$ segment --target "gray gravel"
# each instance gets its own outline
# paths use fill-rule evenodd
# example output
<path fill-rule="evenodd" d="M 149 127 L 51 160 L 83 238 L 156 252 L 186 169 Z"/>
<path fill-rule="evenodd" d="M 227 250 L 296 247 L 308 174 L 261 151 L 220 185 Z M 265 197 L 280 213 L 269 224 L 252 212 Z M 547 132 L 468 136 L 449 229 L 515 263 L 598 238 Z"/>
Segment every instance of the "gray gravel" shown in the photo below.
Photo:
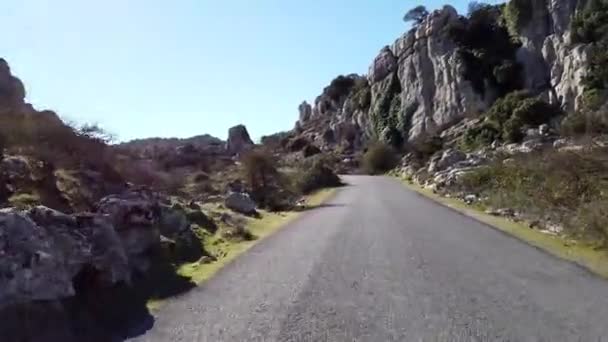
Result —
<path fill-rule="evenodd" d="M 562 261 L 405 189 L 396 180 L 380 177 L 350 176 L 345 179 L 351 185 L 344 188 L 324 207 L 308 212 L 282 231 L 259 244 L 204 285 L 166 304 L 158 313 L 152 329 L 133 341 L 608 341 L 608 283 L 573 264 Z"/>

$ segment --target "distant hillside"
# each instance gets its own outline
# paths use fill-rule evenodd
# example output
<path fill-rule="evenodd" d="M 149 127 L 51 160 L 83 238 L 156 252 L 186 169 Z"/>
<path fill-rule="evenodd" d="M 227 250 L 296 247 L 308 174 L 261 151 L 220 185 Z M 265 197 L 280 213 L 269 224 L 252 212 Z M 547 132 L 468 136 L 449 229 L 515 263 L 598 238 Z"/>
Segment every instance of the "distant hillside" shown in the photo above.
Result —
<path fill-rule="evenodd" d="M 200 151 L 206 151 L 212 154 L 217 154 L 222 153 L 225 149 L 226 142 L 220 139 L 207 134 L 186 138 L 157 138 L 159 137 L 132 140 L 128 142 L 119 144 L 116 147 L 122 150 L 127 150 L 144 158 L 152 158 L 160 152 L 163 152 L 167 150 L 174 150 L 183 146 L 191 146 Z"/>

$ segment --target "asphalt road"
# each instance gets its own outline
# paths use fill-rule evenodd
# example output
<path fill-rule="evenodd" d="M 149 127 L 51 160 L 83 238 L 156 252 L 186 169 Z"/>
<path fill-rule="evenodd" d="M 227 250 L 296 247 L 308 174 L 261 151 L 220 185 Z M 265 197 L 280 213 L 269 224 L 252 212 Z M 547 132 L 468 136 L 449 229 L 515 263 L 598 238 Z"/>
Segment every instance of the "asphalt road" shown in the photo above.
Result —
<path fill-rule="evenodd" d="M 523 243 L 407 190 L 394 179 L 380 177 L 352 176 L 345 179 L 351 184 L 340 190 L 326 206 L 308 212 L 283 230 L 259 244 L 204 285 L 169 303 L 158 312 L 153 327 L 135 341 L 489 341 L 608 341 L 608 283 L 573 264 L 559 260 Z"/>

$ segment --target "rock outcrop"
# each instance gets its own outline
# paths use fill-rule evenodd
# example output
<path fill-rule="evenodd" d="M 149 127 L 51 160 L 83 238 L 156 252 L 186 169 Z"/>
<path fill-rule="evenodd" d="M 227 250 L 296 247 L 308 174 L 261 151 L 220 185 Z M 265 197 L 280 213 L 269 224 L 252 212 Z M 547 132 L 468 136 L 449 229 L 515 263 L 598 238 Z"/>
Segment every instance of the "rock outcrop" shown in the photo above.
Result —
<path fill-rule="evenodd" d="M 226 207 L 238 213 L 249 215 L 255 215 L 257 212 L 255 203 L 250 197 L 247 193 L 231 192 L 233 193 L 228 194 L 225 200 Z"/>
<path fill-rule="evenodd" d="M 25 88 L 22 82 L 11 74 L 10 68 L 8 64 L 4 59 L 0 58 L 0 114 L 13 110 L 21 111 L 25 105 L 24 101 L 25 97 Z"/>
<path fill-rule="evenodd" d="M 254 145 L 245 126 L 243 125 L 236 125 L 238 126 L 231 127 L 228 132 L 227 149 L 228 153 L 233 155 L 242 153 L 251 149 Z"/>
<path fill-rule="evenodd" d="M 187 209 L 171 204 L 157 194 L 143 189 L 105 197 L 97 205 L 97 213 L 66 214 L 46 207 L 40 206 L 27 210 L 11 208 L 0 209 L 0 316 L 4 319 L 0 323 L 0 336 L 30 341 L 43 341 L 50 336 L 60 336 L 55 340 L 68 341 L 92 340 L 86 331 L 90 328 L 97 341 L 107 341 L 110 327 L 101 327 L 93 320 L 100 315 L 108 319 L 107 314 L 111 307 L 125 305 L 130 310 L 145 309 L 145 300 L 140 302 L 126 291 L 128 285 L 145 278 L 153 263 L 158 263 L 164 252 L 173 253 L 180 260 L 196 261 L 205 254 L 198 239 L 191 228 L 193 223 L 210 230 L 215 225 L 198 209 Z M 86 320 L 92 320 L 74 331 L 75 320 Z M 120 303 L 128 299 L 116 297 L 119 293 L 132 297 L 134 303 Z M 162 251 L 162 241 L 171 241 L 170 251 Z M 41 331 L 23 331 L 24 324 L 34 327 L 40 327 Z M 48 326 L 44 323 L 52 316 L 55 326 Z M 23 313 L 28 315 L 27 321 L 23 322 Z"/>
<path fill-rule="evenodd" d="M 573 44 L 570 39 L 571 33 L 570 27 L 573 16 L 580 4 L 585 1 L 579 0 L 532 0 L 530 3 L 532 10 L 529 21 L 518 32 L 523 45 L 517 53 L 518 61 L 524 66 L 525 72 L 526 87 L 537 92 L 544 92 L 549 100 L 560 105 L 567 110 L 572 110 L 580 106 L 580 97 L 583 92 L 582 80 L 586 73 L 585 68 L 588 61 L 588 46 L 583 44 Z"/>
<path fill-rule="evenodd" d="M 390 140 L 386 142 L 414 140 L 436 134 L 462 120 L 465 116 L 482 112 L 489 108 L 502 92 L 486 80 L 474 82 L 469 75 L 471 67 L 463 56 L 461 44 L 454 41 L 453 30 L 465 28 L 471 19 L 459 15 L 453 7 L 446 6 L 431 13 L 414 28 L 399 38 L 391 45 L 383 48 L 371 64 L 367 76 L 350 75 L 337 77 L 317 99 L 312 108 L 306 102 L 299 106 L 300 117 L 297 126 L 297 134 L 305 136 L 319 146 L 328 147 L 338 145 L 357 147 L 369 139 Z M 522 14 L 530 19 L 522 24 L 517 33 L 522 45 L 513 51 L 513 62 L 521 65 L 521 86 L 536 94 L 544 94 L 548 101 L 558 104 L 568 111 L 578 106 L 583 89 L 582 81 L 586 71 L 588 46 L 570 42 L 570 27 L 572 19 L 583 0 L 546 1 L 542 0 L 532 0 L 530 6 L 530 12 Z"/>

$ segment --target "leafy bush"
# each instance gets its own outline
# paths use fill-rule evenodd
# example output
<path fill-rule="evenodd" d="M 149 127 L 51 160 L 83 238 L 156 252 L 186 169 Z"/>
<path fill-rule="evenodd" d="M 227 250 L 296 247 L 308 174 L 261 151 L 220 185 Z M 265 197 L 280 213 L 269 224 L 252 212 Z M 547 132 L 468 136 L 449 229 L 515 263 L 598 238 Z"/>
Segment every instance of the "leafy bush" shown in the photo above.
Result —
<path fill-rule="evenodd" d="M 404 15 L 403 20 L 406 22 L 414 21 L 415 25 L 419 25 L 428 15 L 429 13 L 425 6 L 420 5 L 411 9 Z"/>
<path fill-rule="evenodd" d="M 305 194 L 307 194 L 323 188 L 340 186 L 342 184 L 340 179 L 330 167 L 326 163 L 323 159 L 317 159 L 310 168 L 306 170 L 300 175 L 296 185 L 299 191 Z"/>
<path fill-rule="evenodd" d="M 493 142 L 501 137 L 501 131 L 497 127 L 495 123 L 486 121 L 479 126 L 473 127 L 467 130 L 463 136 L 460 144 L 462 149 L 468 151 L 476 149 L 483 146 L 488 146 Z"/>
<path fill-rule="evenodd" d="M 507 93 L 522 87 L 522 78 L 521 67 L 516 61 L 515 53 L 520 45 L 512 39 L 501 18 L 501 7 L 484 4 L 474 4 L 470 9 L 469 18 L 463 18 L 458 22 L 452 24 L 446 29 L 450 37 L 460 48 L 459 53 L 465 67 L 464 75 L 467 80 L 471 81 L 475 90 L 480 94 L 484 94 L 488 85 L 501 96 Z"/>
<path fill-rule="evenodd" d="M 505 7 L 504 12 L 504 18 L 506 22 L 510 32 L 513 36 L 517 36 L 519 31 L 526 25 L 529 23 L 532 18 L 532 14 L 533 10 L 531 0 L 510 0 Z"/>
<path fill-rule="evenodd" d="M 259 150 L 255 150 L 248 153 L 242 158 L 241 165 L 243 176 L 247 184 L 252 190 L 254 192 L 267 187 L 270 186 L 273 181 L 276 177 L 278 173 L 275 162 L 269 154 Z"/>
<path fill-rule="evenodd" d="M 585 97 L 597 97 L 600 93 L 604 93 L 608 86 L 608 1 L 604 0 L 590 0 L 585 3 L 584 7 L 579 8 L 571 23 L 571 39 L 573 43 L 579 43 L 590 44 L 589 55 L 589 61 L 587 67 L 587 73 L 583 80 L 585 88 Z M 583 104 L 586 110 L 595 110 L 593 101 Z"/>
<path fill-rule="evenodd" d="M 489 143 L 497 138 L 507 142 L 518 142 L 522 140 L 524 136 L 523 129 L 529 126 L 531 127 L 550 122 L 550 120 L 563 114 L 557 106 L 549 104 L 537 97 L 532 97 L 526 92 L 518 91 L 509 94 L 495 102 L 491 108 L 486 112 L 486 120 L 482 126 L 469 129 L 465 134 L 462 141 L 463 146 L 474 147 Z M 495 134 L 500 131 L 500 135 Z"/>
<path fill-rule="evenodd" d="M 571 40 L 575 43 L 594 43 L 605 39 L 608 34 L 608 1 L 604 0 L 590 0 L 581 8 L 579 8 L 571 23 Z"/>
<path fill-rule="evenodd" d="M 356 84 L 357 80 L 359 76 L 355 75 L 349 75 L 347 76 L 341 75 L 332 80 L 331 84 L 325 88 L 323 93 L 327 96 L 334 101 L 338 101 L 348 95 Z"/>
<path fill-rule="evenodd" d="M 364 171 L 369 174 L 381 174 L 386 172 L 394 168 L 397 164 L 397 156 L 394 150 L 389 146 L 381 143 L 377 143 L 372 145 L 363 156 L 362 166 Z"/>
<path fill-rule="evenodd" d="M 380 140 L 384 143 L 392 147 L 396 148 L 400 148 L 403 143 L 403 138 L 400 132 L 394 127 L 386 127 L 381 133 Z"/>

